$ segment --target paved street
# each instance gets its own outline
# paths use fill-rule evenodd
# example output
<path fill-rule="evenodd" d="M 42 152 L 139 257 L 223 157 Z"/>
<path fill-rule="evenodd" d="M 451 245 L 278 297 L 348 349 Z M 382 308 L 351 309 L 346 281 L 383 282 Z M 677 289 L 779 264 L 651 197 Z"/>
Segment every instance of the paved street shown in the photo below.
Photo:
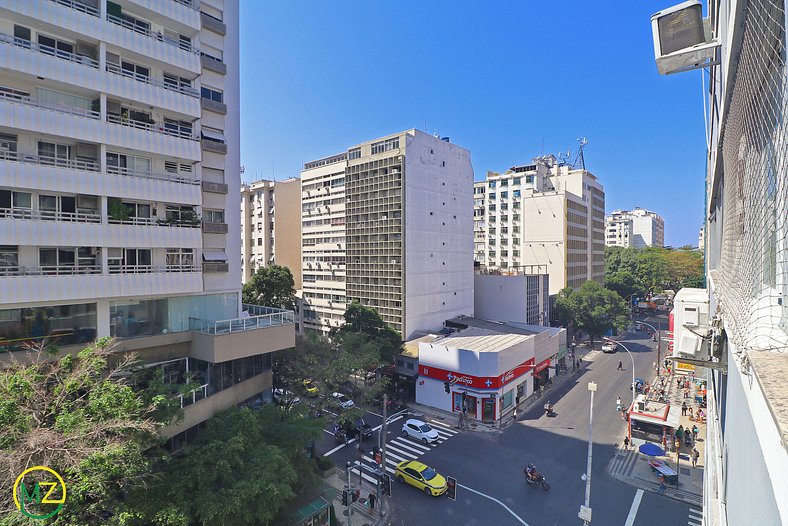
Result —
<path fill-rule="evenodd" d="M 697 525 L 697 509 L 677 501 L 632 487 L 612 478 L 605 470 L 625 432 L 625 423 L 615 409 L 616 395 L 626 402 L 630 399 L 631 362 L 625 351 L 619 350 L 616 354 L 591 353 L 583 371 L 549 395 L 557 414 L 550 418 L 545 417 L 540 402 L 521 416 L 518 422 L 499 433 L 458 432 L 451 426 L 455 423 L 432 420 L 442 437 L 440 444 L 426 447 L 398 436 L 403 419 L 391 424 L 388 436 L 390 468 L 401 458 L 415 458 L 458 480 L 458 501 L 452 502 L 445 497 L 430 498 L 412 487 L 394 484 L 390 524 L 415 525 L 449 524 L 486 525 L 526 524 L 530 526 L 569 524 L 580 524 L 577 514 L 584 499 L 585 483 L 580 479 L 586 468 L 590 394 L 586 386 L 590 380 L 598 383 L 594 404 L 594 437 L 591 505 L 593 512 L 592 524 L 609 525 Z M 648 334 L 640 332 L 621 338 L 634 355 L 636 376 L 649 379 L 653 376 L 652 364 L 656 359 L 655 345 Z M 552 487 L 548 492 L 525 484 L 522 473 L 523 467 L 532 461 L 546 476 Z M 346 460 L 359 461 L 354 446 L 350 445 L 331 455 L 337 466 L 342 466 Z M 382 420 L 371 414 L 369 423 L 376 427 Z M 624 363 L 624 371 L 616 371 L 619 359 Z M 645 319 L 656 326 L 656 317 Z M 662 318 L 663 330 L 667 328 L 666 318 Z M 369 458 L 360 462 L 371 466 Z M 634 499 L 640 503 L 632 511 Z"/>

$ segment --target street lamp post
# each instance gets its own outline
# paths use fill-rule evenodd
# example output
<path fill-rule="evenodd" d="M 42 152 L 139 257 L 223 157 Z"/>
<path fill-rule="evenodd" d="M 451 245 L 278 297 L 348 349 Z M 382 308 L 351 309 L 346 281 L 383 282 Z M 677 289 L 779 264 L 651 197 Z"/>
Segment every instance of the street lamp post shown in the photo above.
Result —
<path fill-rule="evenodd" d="M 657 322 L 659 328 L 656 328 L 652 325 L 648 323 L 640 321 L 641 325 L 645 325 L 651 328 L 657 336 L 657 341 L 658 345 L 657 352 L 657 371 L 659 377 L 661 368 L 661 323 L 660 321 Z"/>
<path fill-rule="evenodd" d="M 588 389 L 591 393 L 590 407 L 589 430 L 588 446 L 587 467 L 584 477 L 586 484 L 584 505 L 582 505 L 578 516 L 582 519 L 585 526 L 589 525 L 591 521 L 591 511 L 590 504 L 591 482 L 592 461 L 593 433 L 593 408 L 594 394 L 597 389 L 597 384 L 594 382 L 588 382 Z"/>
<path fill-rule="evenodd" d="M 632 403 L 631 408 L 634 407 L 635 397 L 635 370 L 634 359 L 632 354 L 628 348 L 622 343 L 616 340 L 609 338 L 605 337 L 604 339 L 609 342 L 614 343 L 621 347 L 629 354 L 632 364 L 632 382 L 631 386 L 632 396 Z"/>

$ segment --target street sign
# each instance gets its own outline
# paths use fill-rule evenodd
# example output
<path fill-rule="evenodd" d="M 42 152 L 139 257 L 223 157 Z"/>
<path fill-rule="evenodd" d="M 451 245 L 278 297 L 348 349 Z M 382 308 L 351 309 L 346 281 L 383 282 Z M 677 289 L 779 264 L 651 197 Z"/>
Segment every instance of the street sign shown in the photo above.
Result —
<path fill-rule="evenodd" d="M 456 501 L 456 497 L 457 483 L 456 479 L 452 477 L 447 477 L 447 495 L 450 500 Z"/>
<path fill-rule="evenodd" d="M 591 522 L 592 512 L 591 508 L 583 505 L 581 505 L 580 510 L 581 511 L 577 514 L 580 519 L 589 523 Z"/>

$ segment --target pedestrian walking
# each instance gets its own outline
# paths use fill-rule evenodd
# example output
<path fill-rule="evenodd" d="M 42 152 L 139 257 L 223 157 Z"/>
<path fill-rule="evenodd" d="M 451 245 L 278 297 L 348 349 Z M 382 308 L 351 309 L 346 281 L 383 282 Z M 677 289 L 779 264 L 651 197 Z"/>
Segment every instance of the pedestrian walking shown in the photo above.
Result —
<path fill-rule="evenodd" d="M 616 409 L 617 411 L 621 411 L 622 409 L 622 402 L 620 396 L 617 396 L 616 403 Z"/>
<path fill-rule="evenodd" d="M 692 429 L 693 439 L 693 440 L 697 440 L 697 436 L 699 432 L 697 425 L 693 425 Z"/>
<path fill-rule="evenodd" d="M 681 388 L 681 380 L 682 382 L 681 378 L 677 378 L 677 388 Z"/>
<path fill-rule="evenodd" d="M 686 416 L 687 414 L 688 407 L 686 402 L 685 400 L 682 404 L 682 416 Z"/>
<path fill-rule="evenodd" d="M 680 425 L 677 429 L 675 433 L 675 438 L 680 442 L 683 438 L 684 433 L 684 429 L 682 425 Z"/>
<path fill-rule="evenodd" d="M 375 502 L 376 498 L 375 494 L 371 493 L 369 493 L 368 498 L 368 500 L 370 507 L 371 510 L 374 510 L 375 506 Z"/>
<path fill-rule="evenodd" d="M 664 367 L 667 369 L 669 366 L 669 361 L 670 360 L 666 359 L 664 361 Z"/>
<path fill-rule="evenodd" d="M 696 468 L 699 457 L 699 453 L 697 449 L 693 448 L 691 455 L 693 468 L 694 466 Z"/>
<path fill-rule="evenodd" d="M 619 360 L 617 370 L 623 370 L 623 364 L 621 360 Z"/>
<path fill-rule="evenodd" d="M 659 480 L 659 487 L 658 494 L 664 494 L 666 487 L 665 479 L 664 475 L 660 475 Z"/>
<path fill-rule="evenodd" d="M 628 436 L 625 436 L 624 440 L 624 444 L 626 451 L 627 449 L 628 451 L 630 442 Z"/>
<path fill-rule="evenodd" d="M 694 412 L 692 407 L 689 407 L 688 410 L 689 419 L 692 420 L 694 420 Z"/>

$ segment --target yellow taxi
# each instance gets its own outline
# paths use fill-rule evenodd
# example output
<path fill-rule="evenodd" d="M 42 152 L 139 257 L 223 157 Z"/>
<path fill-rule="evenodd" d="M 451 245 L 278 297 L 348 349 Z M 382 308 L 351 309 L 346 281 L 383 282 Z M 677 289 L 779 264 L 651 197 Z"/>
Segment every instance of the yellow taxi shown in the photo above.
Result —
<path fill-rule="evenodd" d="M 432 468 L 418 461 L 403 461 L 398 464 L 395 473 L 395 478 L 401 483 L 407 483 L 423 491 L 428 495 L 433 496 L 439 496 L 445 493 L 447 489 L 446 479 Z"/>
<path fill-rule="evenodd" d="M 302 383 L 308 395 L 313 396 L 317 395 L 318 393 L 318 387 L 309 379 L 305 379 Z"/>

